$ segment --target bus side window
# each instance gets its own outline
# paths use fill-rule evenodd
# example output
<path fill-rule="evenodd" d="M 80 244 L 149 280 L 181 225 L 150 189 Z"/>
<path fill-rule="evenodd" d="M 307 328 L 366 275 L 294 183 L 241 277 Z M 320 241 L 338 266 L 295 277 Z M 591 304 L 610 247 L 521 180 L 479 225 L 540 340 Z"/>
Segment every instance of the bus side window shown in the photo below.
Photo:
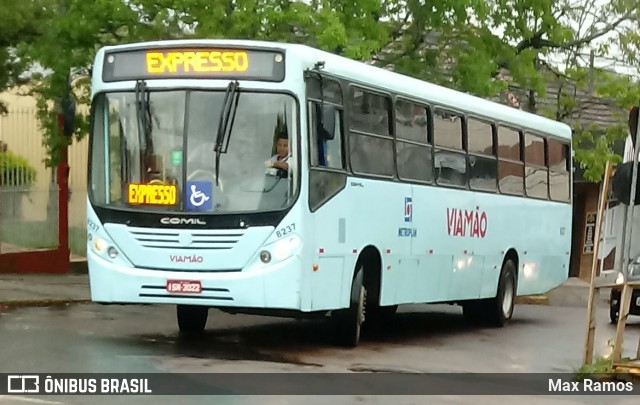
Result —
<path fill-rule="evenodd" d="M 436 107 L 433 114 L 433 125 L 435 152 L 434 166 L 435 170 L 437 184 L 465 187 L 468 181 L 467 164 L 466 156 L 463 145 L 463 118 L 461 115 L 451 111 L 447 111 Z"/>
<path fill-rule="evenodd" d="M 549 188 L 550 198 L 555 201 L 560 201 L 567 202 L 571 201 L 570 188 L 571 188 L 570 175 L 570 145 L 551 138 L 547 140 L 547 150 L 549 174 Z"/>
<path fill-rule="evenodd" d="M 324 107 L 318 102 L 309 102 L 311 145 L 311 165 L 317 167 L 325 167 L 337 169 L 344 169 L 344 164 L 342 142 L 343 115 L 341 110 L 334 106 L 325 103 Z"/>
<path fill-rule="evenodd" d="M 431 119 L 430 113 L 427 108 L 410 102 L 399 99 L 395 104 L 397 167 L 399 177 L 404 180 L 413 180 L 429 182 L 433 181 L 433 167 L 432 146 L 429 137 L 429 126 Z"/>

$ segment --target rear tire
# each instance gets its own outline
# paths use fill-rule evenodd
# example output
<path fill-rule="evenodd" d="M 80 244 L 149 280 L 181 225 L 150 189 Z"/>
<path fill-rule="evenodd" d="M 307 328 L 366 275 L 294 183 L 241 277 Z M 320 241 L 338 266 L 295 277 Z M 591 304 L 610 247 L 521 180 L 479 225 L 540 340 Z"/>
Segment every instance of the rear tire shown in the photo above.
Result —
<path fill-rule="evenodd" d="M 357 271 L 352 283 L 350 298 L 350 307 L 347 309 L 335 311 L 332 313 L 336 320 L 338 343 L 348 347 L 355 347 L 359 344 L 362 326 L 365 320 L 365 313 L 367 292 L 363 282 L 363 276 L 364 270 L 361 266 Z"/>
<path fill-rule="evenodd" d="M 488 321 L 493 325 L 499 327 L 503 327 L 512 317 L 514 309 L 517 289 L 516 272 L 516 267 L 514 263 L 511 259 L 507 259 L 504 264 L 501 272 L 496 297 L 487 302 L 487 310 Z"/>
<path fill-rule="evenodd" d="M 515 304 L 515 299 L 517 288 L 516 267 L 511 259 L 507 259 L 503 265 L 500 275 L 497 292 L 495 298 L 467 301 L 462 304 L 463 310 L 463 314 L 466 320 L 474 324 L 485 324 L 498 327 L 503 327 L 512 317 Z"/>
<path fill-rule="evenodd" d="M 179 330 L 181 334 L 195 335 L 202 334 L 206 326 L 209 308 L 204 306 L 184 305 L 177 305 L 176 311 Z"/>

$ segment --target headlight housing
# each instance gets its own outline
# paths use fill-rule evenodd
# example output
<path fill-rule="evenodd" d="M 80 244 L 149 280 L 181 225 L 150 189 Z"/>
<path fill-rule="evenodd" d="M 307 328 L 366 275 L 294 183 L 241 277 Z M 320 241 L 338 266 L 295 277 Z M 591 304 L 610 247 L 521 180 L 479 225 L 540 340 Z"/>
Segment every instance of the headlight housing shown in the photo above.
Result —
<path fill-rule="evenodd" d="M 283 261 L 300 252 L 302 241 L 298 235 L 292 234 L 263 247 L 259 253 L 260 261 L 265 264 L 271 264 Z"/>
<path fill-rule="evenodd" d="M 93 252 L 100 257 L 110 262 L 116 262 L 125 258 L 123 256 L 121 253 L 114 243 L 107 236 L 103 235 L 96 235 L 89 232 L 87 236 L 88 248 Z"/>

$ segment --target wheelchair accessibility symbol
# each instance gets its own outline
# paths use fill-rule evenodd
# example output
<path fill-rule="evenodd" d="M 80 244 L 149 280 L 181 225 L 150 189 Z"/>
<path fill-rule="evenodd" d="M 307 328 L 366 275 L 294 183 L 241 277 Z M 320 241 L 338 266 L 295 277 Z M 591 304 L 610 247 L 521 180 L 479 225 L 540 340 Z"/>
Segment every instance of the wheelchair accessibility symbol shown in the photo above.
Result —
<path fill-rule="evenodd" d="M 190 200 L 191 204 L 195 207 L 199 207 L 201 206 L 210 199 L 210 197 L 204 194 L 202 191 L 198 190 L 196 185 L 191 185 L 191 195 Z"/>
<path fill-rule="evenodd" d="M 187 182 L 188 192 L 188 196 L 186 204 L 187 211 L 208 211 L 212 210 L 213 204 L 212 198 L 213 186 L 211 182 L 195 181 Z"/>

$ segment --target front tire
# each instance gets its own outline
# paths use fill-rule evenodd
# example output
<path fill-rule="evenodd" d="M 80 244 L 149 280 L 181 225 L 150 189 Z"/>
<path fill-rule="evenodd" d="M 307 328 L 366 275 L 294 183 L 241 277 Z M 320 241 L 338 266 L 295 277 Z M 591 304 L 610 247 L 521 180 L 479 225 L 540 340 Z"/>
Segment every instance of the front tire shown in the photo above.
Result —
<path fill-rule="evenodd" d="M 362 326 L 365 320 L 365 313 L 367 292 L 363 282 L 363 269 L 361 266 L 358 270 L 352 284 L 350 299 L 350 308 L 333 312 L 337 323 L 337 332 L 339 344 L 349 347 L 355 347 L 359 344 Z"/>
<path fill-rule="evenodd" d="M 177 305 L 176 311 L 179 330 L 181 334 L 195 335 L 202 334 L 206 326 L 209 308 L 204 306 L 184 305 Z"/>

